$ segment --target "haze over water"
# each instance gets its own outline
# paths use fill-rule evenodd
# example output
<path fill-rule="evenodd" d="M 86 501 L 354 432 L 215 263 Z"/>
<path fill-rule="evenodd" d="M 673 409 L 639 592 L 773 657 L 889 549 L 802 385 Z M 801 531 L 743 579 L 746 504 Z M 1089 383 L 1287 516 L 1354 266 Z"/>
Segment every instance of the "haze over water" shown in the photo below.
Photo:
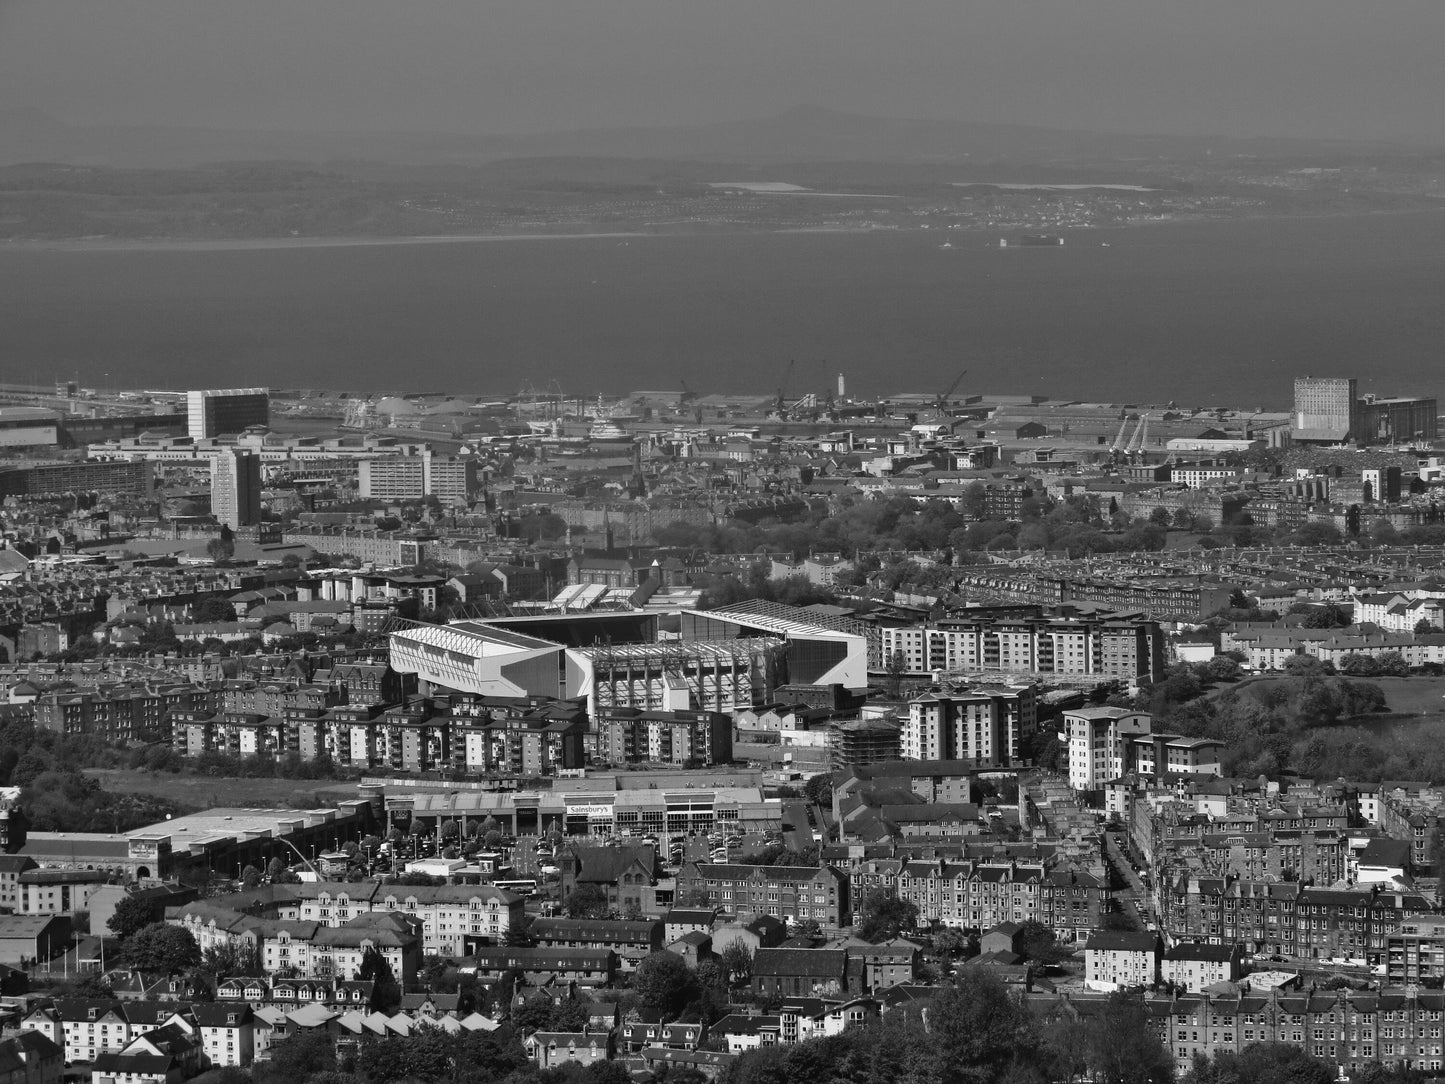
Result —
<path fill-rule="evenodd" d="M 853 396 L 941 390 L 963 366 L 971 371 L 959 390 L 1116 400 L 1287 407 L 1294 375 L 1359 375 L 1363 392 L 1437 395 L 1438 352 L 1445 339 L 1445 213 L 1152 226 L 1069 233 L 1064 248 L 998 250 L 996 235 L 956 232 L 759 234 L 256 248 L 13 247 L 0 249 L 0 332 L 7 380 L 43 382 L 61 377 L 120 386 L 251 385 L 500 394 L 556 380 L 570 393 L 624 392 L 639 388 L 772 393 L 789 358 L 798 359 L 789 395 L 829 388 L 841 370 Z"/>

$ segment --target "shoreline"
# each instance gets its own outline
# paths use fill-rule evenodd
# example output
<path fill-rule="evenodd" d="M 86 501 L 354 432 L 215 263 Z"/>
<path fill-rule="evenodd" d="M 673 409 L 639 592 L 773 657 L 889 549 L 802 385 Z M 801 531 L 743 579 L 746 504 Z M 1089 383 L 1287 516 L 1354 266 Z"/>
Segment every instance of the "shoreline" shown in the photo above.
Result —
<path fill-rule="evenodd" d="M 376 236 L 183 239 L 141 239 L 129 240 L 86 238 L 0 242 L 0 251 L 72 251 L 81 252 L 124 251 L 230 251 L 340 248 L 382 246 L 404 246 L 545 240 L 635 239 L 666 236 L 643 232 L 606 232 L 602 233 L 572 233 Z"/>
<path fill-rule="evenodd" d="M 880 226 L 821 225 L 720 231 L 660 232 L 641 230 L 594 232 L 372 236 L 163 239 L 68 238 L 0 241 L 0 252 L 248 251 L 544 241 L 630 240 L 688 237 L 807 235 L 859 235 L 988 236 L 1018 232 L 1022 227 L 1001 230 L 996 227 L 924 230 L 916 227 Z M 1330 213 L 1150 219 L 1128 222 L 1054 228 L 1067 235 L 1109 233 L 1164 226 L 1210 226 L 1265 221 L 1307 221 L 1441 213 L 1445 207 L 1434 207 L 1367 210 Z"/>

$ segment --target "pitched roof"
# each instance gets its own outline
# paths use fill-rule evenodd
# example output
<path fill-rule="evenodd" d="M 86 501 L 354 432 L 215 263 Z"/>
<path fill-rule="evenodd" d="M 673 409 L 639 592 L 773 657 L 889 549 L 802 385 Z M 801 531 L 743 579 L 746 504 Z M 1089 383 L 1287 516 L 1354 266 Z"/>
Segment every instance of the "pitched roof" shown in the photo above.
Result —
<path fill-rule="evenodd" d="M 615 884 L 622 873 L 636 864 L 641 866 L 650 876 L 654 876 L 657 868 L 657 854 L 655 849 L 648 844 L 610 847 L 575 847 L 571 850 L 578 862 L 575 878 L 578 883 Z"/>
<path fill-rule="evenodd" d="M 1160 943 L 1158 935 L 1153 933 L 1121 931 L 1095 931 L 1089 938 L 1085 946 L 1086 951 L 1127 951 L 1144 952 L 1157 951 Z"/>
<path fill-rule="evenodd" d="M 840 977 L 844 972 L 848 956 L 846 950 L 830 949 L 760 948 L 754 954 L 752 969 L 753 976 L 801 976 L 833 979 Z"/>

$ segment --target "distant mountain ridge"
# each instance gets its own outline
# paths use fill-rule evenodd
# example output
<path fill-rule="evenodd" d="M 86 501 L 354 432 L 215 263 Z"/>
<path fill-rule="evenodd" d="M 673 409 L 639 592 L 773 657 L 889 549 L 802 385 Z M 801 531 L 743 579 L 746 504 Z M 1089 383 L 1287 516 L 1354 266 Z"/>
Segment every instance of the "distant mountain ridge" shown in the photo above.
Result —
<path fill-rule="evenodd" d="M 872 117 L 813 106 L 800 106 L 766 118 L 666 127 L 626 127 L 524 135 L 406 132 L 306 132 L 208 129 L 192 127 L 71 125 L 34 109 L 0 110 L 0 165 L 40 162 L 127 167 L 182 167 L 225 161 L 284 160 L 312 162 L 346 159 L 422 165 L 478 163 L 510 158 L 603 157 L 743 162 L 869 161 L 911 163 L 1052 162 L 1196 158 L 1210 155 L 1311 156 L 1420 153 L 1422 149 L 1404 144 L 1271 138 L 1249 139 L 1068 131 L 1023 125 Z"/>

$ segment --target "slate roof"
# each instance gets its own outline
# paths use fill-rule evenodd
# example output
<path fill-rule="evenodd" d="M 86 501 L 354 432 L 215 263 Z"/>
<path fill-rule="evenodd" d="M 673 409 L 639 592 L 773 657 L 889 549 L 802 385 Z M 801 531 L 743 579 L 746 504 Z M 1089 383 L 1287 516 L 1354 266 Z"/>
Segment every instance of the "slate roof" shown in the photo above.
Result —
<path fill-rule="evenodd" d="M 823 949 L 759 948 L 754 955 L 752 974 L 756 977 L 789 977 L 794 976 L 830 979 L 838 978 L 844 973 L 848 955 L 845 950 Z"/>
<path fill-rule="evenodd" d="M 1085 946 L 1086 950 L 1149 952 L 1157 950 L 1159 943 L 1158 934 L 1123 931 L 1095 931 L 1089 938 Z"/>

